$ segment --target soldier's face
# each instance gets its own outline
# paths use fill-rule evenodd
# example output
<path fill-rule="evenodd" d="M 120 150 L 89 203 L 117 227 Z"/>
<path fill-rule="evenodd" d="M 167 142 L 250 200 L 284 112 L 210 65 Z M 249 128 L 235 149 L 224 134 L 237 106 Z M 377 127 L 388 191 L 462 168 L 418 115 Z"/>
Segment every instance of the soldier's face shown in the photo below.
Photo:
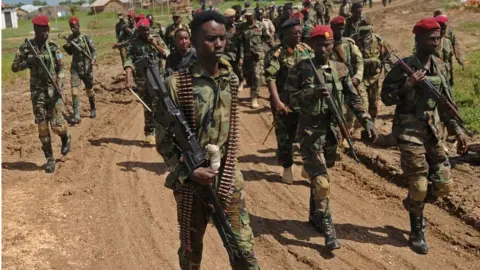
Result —
<path fill-rule="evenodd" d="M 235 21 L 236 17 L 234 16 L 229 16 L 231 17 L 226 17 L 228 24 L 232 25 Z"/>
<path fill-rule="evenodd" d="M 325 37 L 317 37 L 310 41 L 312 47 L 313 47 L 315 53 L 315 57 L 319 59 L 320 60 L 326 60 L 331 53 L 333 48 L 333 44 L 334 44 L 333 40 L 324 38 Z"/>
<path fill-rule="evenodd" d="M 418 49 L 425 52 L 425 53 L 432 54 L 436 53 L 440 44 L 441 37 L 440 32 L 440 30 L 436 30 L 428 33 L 423 34 L 417 42 Z"/>
<path fill-rule="evenodd" d="M 345 26 L 343 25 L 332 25 L 331 27 L 333 31 L 334 35 L 334 39 L 337 40 L 341 40 L 342 37 L 345 29 Z"/>
<path fill-rule="evenodd" d="M 359 8 L 355 10 L 352 13 L 352 18 L 355 20 L 359 20 L 361 18 L 363 9 L 361 8 Z"/>
<path fill-rule="evenodd" d="M 182 18 L 179 16 L 173 16 L 173 22 L 176 24 L 180 24 L 182 22 Z"/>
<path fill-rule="evenodd" d="M 190 49 L 190 37 L 187 31 L 181 31 L 179 33 L 178 31 L 175 37 L 175 43 L 177 47 L 180 51 L 186 51 L 189 47 Z"/>
<path fill-rule="evenodd" d="M 440 22 L 441 30 L 441 37 L 444 37 L 446 33 L 446 31 L 447 25 L 445 24 L 441 24 Z"/>
<path fill-rule="evenodd" d="M 223 53 L 226 42 L 225 36 L 226 32 L 225 26 L 216 22 L 212 20 L 207 22 L 203 24 L 200 30 L 198 37 L 193 37 L 195 38 L 194 45 L 199 59 L 205 59 L 205 62 L 212 60 L 218 61 L 221 57 Z"/>
<path fill-rule="evenodd" d="M 80 33 L 80 25 L 75 23 L 76 24 L 70 24 L 70 28 L 73 34 L 75 35 L 79 35 Z"/>
<path fill-rule="evenodd" d="M 43 42 L 47 40 L 49 36 L 49 32 L 50 28 L 49 26 L 42 26 L 34 25 L 35 38 L 40 41 Z"/>
<path fill-rule="evenodd" d="M 298 25 L 291 28 L 287 31 L 285 33 L 285 39 L 286 43 L 290 46 L 293 46 L 297 44 L 301 41 L 302 31 L 302 26 L 300 25 Z"/>
<path fill-rule="evenodd" d="M 253 16 L 251 15 L 245 15 L 245 18 L 248 23 L 252 23 L 253 21 Z"/>
<path fill-rule="evenodd" d="M 139 37 L 143 40 L 148 40 L 148 38 L 150 35 L 150 28 L 148 27 L 143 27 L 143 26 L 138 28 Z"/>

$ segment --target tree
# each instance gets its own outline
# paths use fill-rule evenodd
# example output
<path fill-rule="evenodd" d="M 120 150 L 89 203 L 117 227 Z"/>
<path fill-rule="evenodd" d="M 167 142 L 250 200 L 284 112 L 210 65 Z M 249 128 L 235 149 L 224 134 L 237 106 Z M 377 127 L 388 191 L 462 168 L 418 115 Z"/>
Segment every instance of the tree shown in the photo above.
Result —
<path fill-rule="evenodd" d="M 15 7 L 19 7 L 18 8 L 26 4 L 23 4 L 25 3 L 20 2 L 16 4 Z"/>
<path fill-rule="evenodd" d="M 31 3 L 35 6 L 46 6 L 48 5 L 46 1 L 36 0 L 35 0 Z"/>

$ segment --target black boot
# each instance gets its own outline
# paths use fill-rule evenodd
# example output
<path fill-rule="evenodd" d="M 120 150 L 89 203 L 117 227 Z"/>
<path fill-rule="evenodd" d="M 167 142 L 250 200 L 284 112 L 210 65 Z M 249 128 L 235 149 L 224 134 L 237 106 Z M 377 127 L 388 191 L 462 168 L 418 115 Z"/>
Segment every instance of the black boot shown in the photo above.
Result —
<path fill-rule="evenodd" d="M 322 234 L 323 234 L 323 228 L 322 223 L 323 213 L 319 211 L 315 211 L 315 205 L 314 200 L 312 194 L 310 197 L 309 220 L 309 223 L 314 227 L 316 231 Z"/>
<path fill-rule="evenodd" d="M 62 146 L 61 147 L 61 154 L 65 156 L 66 155 L 70 152 L 71 148 L 71 135 L 68 133 L 62 136 L 61 137 Z"/>
<path fill-rule="evenodd" d="M 73 114 L 70 120 L 70 124 L 73 125 L 78 124 L 81 122 L 81 118 L 79 108 L 79 102 L 78 97 L 74 97 L 72 101 L 73 107 Z"/>
<path fill-rule="evenodd" d="M 51 143 L 50 141 L 46 142 L 42 142 L 42 149 L 47 160 L 45 171 L 47 173 L 53 173 L 55 170 L 55 160 L 53 156 L 53 152 L 52 148 Z"/>
<path fill-rule="evenodd" d="M 96 116 L 95 98 L 94 96 L 93 97 L 89 97 L 90 108 L 91 112 L 90 118 L 95 118 Z"/>
<path fill-rule="evenodd" d="M 330 250 L 339 249 L 341 248 L 340 244 L 337 239 L 331 215 L 329 214 L 324 215 L 322 220 L 324 232 L 325 244 L 326 248 Z"/>
<path fill-rule="evenodd" d="M 411 213 L 409 213 L 410 220 L 411 230 L 409 238 L 409 247 L 415 252 L 419 254 L 427 254 L 429 250 L 428 246 L 425 239 L 425 232 L 426 222 L 423 216 L 417 217 Z"/>

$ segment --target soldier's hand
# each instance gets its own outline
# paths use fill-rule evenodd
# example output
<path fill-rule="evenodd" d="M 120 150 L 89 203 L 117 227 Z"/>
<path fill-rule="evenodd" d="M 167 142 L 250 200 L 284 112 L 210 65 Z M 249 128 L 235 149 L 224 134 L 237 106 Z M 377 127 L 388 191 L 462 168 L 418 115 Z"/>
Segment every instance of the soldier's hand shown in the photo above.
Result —
<path fill-rule="evenodd" d="M 468 148 L 468 144 L 465 136 L 463 135 L 458 135 L 456 136 L 457 144 L 457 152 L 459 155 L 463 155 L 467 153 Z"/>
<path fill-rule="evenodd" d="M 26 60 L 26 63 L 28 67 L 33 67 L 37 62 L 36 57 L 33 55 L 29 54 Z"/>
<path fill-rule="evenodd" d="M 206 185 L 210 184 L 215 176 L 219 174 L 217 170 L 210 169 L 212 168 L 199 167 L 192 172 L 191 179 L 196 182 L 202 185 Z"/>
<path fill-rule="evenodd" d="M 316 87 L 315 92 L 316 92 L 318 97 L 321 98 L 329 98 L 330 96 L 330 92 L 329 94 L 328 88 L 324 87 Z"/>
<path fill-rule="evenodd" d="M 112 48 L 112 49 L 116 49 L 119 48 L 119 43 L 117 43 L 113 45 Z"/>
<path fill-rule="evenodd" d="M 360 84 L 360 80 L 356 78 L 352 78 L 352 82 L 355 87 L 356 87 Z"/>
<path fill-rule="evenodd" d="M 411 75 L 410 75 L 408 79 L 406 80 L 405 85 L 407 88 L 412 89 L 420 82 L 425 80 L 426 78 L 425 73 L 426 75 L 426 71 L 422 70 L 418 70 Z"/>
<path fill-rule="evenodd" d="M 378 136 L 374 123 L 370 120 L 369 119 L 365 125 L 365 130 L 368 134 L 369 137 L 372 142 L 376 142 L 377 138 L 378 140 Z"/>
<path fill-rule="evenodd" d="M 284 115 L 288 114 L 289 111 L 287 106 L 285 106 L 285 104 L 279 100 L 277 101 L 276 101 L 274 105 L 275 105 L 275 111 L 279 113 L 280 115 Z"/>

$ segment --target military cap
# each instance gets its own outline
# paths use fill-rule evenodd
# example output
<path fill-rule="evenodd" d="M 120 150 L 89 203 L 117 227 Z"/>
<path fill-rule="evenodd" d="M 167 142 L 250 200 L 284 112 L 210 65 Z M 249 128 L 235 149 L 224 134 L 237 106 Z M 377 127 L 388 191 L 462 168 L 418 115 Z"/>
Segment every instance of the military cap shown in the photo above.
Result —
<path fill-rule="evenodd" d="M 150 27 L 150 21 L 147 19 L 145 18 L 140 20 L 136 23 L 136 27 L 139 28 L 141 27 L 148 28 Z"/>
<path fill-rule="evenodd" d="M 309 38 L 310 39 L 317 37 L 325 37 L 325 39 L 329 40 L 333 39 L 333 31 L 330 26 L 324 25 L 317 25 L 311 32 Z"/>
<path fill-rule="evenodd" d="M 337 16 L 335 17 L 330 21 L 330 25 L 345 25 L 345 17 L 341 16 Z"/>
<path fill-rule="evenodd" d="M 303 19 L 304 19 L 304 15 L 300 12 L 295 12 L 297 13 L 294 13 L 292 17 L 294 18 Z"/>
<path fill-rule="evenodd" d="M 223 15 L 226 17 L 231 17 L 236 15 L 236 11 L 232 8 L 227 9 L 225 10 Z"/>
<path fill-rule="evenodd" d="M 131 18 L 135 17 L 135 13 L 132 9 L 132 11 L 129 11 L 127 15 L 129 17 L 133 17 Z"/>
<path fill-rule="evenodd" d="M 251 7 L 250 6 L 250 2 L 248 1 L 247 0 L 244 4 L 245 8 Z"/>
<path fill-rule="evenodd" d="M 79 18 L 75 16 L 72 16 L 68 21 L 69 24 L 79 24 Z"/>
<path fill-rule="evenodd" d="M 287 20 L 281 25 L 280 29 L 287 29 L 295 26 L 300 25 L 300 20 L 297 18 L 292 18 Z"/>
<path fill-rule="evenodd" d="M 440 24 L 446 24 L 448 21 L 448 17 L 444 15 L 440 15 L 433 18 Z"/>
<path fill-rule="evenodd" d="M 360 2 L 356 2 L 358 3 L 353 3 L 351 9 L 352 11 L 358 9 L 363 8 L 363 4 Z"/>
<path fill-rule="evenodd" d="M 35 25 L 40 26 L 49 26 L 49 18 L 47 16 L 41 15 L 37 15 L 32 19 L 32 23 Z"/>
<path fill-rule="evenodd" d="M 425 19 L 421 19 L 414 27 L 412 31 L 415 35 L 417 35 L 421 34 L 435 30 L 440 30 L 440 26 L 438 22 L 433 18 L 423 18 Z"/>
<path fill-rule="evenodd" d="M 307 13 L 307 15 L 310 11 L 309 8 L 304 8 L 300 11 L 303 13 Z"/>
<path fill-rule="evenodd" d="M 137 15 L 136 19 L 139 21 L 143 19 L 145 19 L 145 15 L 142 13 L 138 15 Z"/>

